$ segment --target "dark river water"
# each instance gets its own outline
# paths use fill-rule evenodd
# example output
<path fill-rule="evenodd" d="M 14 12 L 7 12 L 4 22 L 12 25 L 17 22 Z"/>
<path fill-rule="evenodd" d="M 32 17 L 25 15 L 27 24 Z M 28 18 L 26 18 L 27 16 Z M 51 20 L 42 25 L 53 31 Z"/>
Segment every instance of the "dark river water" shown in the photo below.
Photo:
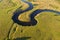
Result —
<path fill-rule="evenodd" d="M 12 15 L 12 20 L 16 23 L 23 26 L 33 26 L 37 24 L 37 20 L 34 19 L 34 17 L 38 14 L 42 12 L 53 12 L 57 14 L 60 14 L 60 12 L 54 10 L 46 9 L 38 9 L 32 12 L 29 17 L 30 17 L 30 21 L 28 22 L 23 22 L 25 21 L 18 20 L 18 17 L 20 14 L 24 14 L 23 13 L 33 9 L 33 7 L 32 3 L 25 1 L 27 0 L 23 0 L 21 1 L 29 5 L 29 7 L 25 10 L 21 10 L 20 7 L 15 11 L 13 17 Z M 24 17 L 24 16 L 23 15 L 23 17 Z"/>

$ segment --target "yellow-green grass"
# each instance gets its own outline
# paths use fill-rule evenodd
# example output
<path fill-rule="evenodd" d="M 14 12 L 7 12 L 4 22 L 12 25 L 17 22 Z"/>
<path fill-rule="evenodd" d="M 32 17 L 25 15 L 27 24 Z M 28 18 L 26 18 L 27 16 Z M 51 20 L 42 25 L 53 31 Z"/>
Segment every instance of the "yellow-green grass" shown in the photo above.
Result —
<path fill-rule="evenodd" d="M 60 0 L 55 0 L 58 1 L 60 4 Z"/>
<path fill-rule="evenodd" d="M 17 5 L 15 6 L 7 5 L 11 3 L 7 3 L 10 1 L 6 0 L 3 0 L 0 4 L 0 40 L 4 40 L 2 39 L 6 38 L 7 35 L 9 30 L 12 26 L 11 26 L 13 23 L 12 19 L 11 19 L 14 11 L 12 10 L 16 10 L 16 8 L 20 7 Z M 6 1 L 7 1 L 7 2 L 6 3 Z"/>
<path fill-rule="evenodd" d="M 52 39 L 52 40 L 60 40 L 60 31 L 59 30 L 60 30 L 60 15 L 57 14 L 52 12 L 43 12 L 38 14 L 35 18 L 37 20 L 38 23 L 35 26 L 21 26 L 21 25 L 19 25 L 13 22 L 13 20 L 11 19 L 13 15 L 13 12 L 20 6 L 23 5 L 23 7 L 21 9 L 25 10 L 28 7 L 28 5 L 25 6 L 26 8 L 24 8 L 24 3 L 20 3 L 17 1 L 12 0 L 14 3 L 16 2 L 16 5 L 15 6 L 10 6 L 10 5 L 8 5 L 8 3 L 6 1 L 8 1 L 8 0 L 5 0 L 2 2 L 0 4 L 1 7 L 0 7 L 0 40 L 4 40 L 4 39 L 8 38 L 7 36 L 9 31 L 10 30 L 10 34 L 9 34 L 9 37 L 11 40 L 15 38 L 18 38 L 18 37 L 21 38 L 21 37 L 28 37 L 28 36 L 32 38 L 28 40 L 51 40 Z M 34 9 L 22 14 L 23 16 L 27 16 L 25 21 L 29 21 L 29 18 L 27 18 L 29 16 L 29 14 L 31 14 L 34 10 L 41 8 L 39 7 L 39 8 L 35 8 Z M 24 21 L 24 18 L 21 20 Z M 4 6 L 4 4 L 7 4 Z M 10 30 L 10 28 L 12 29 Z M 27 15 L 24 15 L 27 14 Z M 5 2 L 3 3 L 3 2 Z M 20 4 L 18 5 L 18 4 Z M 22 16 L 21 17 L 22 18 Z M 12 5 L 12 4 L 11 5 Z M 27 7 L 26 7 L 27 6 Z M 28 20 L 27 20 L 28 19 Z"/>

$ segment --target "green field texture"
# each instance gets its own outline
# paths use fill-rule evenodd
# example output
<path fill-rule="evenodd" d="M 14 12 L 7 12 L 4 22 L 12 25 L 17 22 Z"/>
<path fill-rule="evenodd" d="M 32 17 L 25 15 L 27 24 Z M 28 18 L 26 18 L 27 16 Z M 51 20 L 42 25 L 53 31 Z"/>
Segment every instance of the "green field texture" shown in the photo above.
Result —
<path fill-rule="evenodd" d="M 9 40 L 10 39 L 10 40 L 16 40 L 16 38 L 22 38 L 22 37 L 32 37 L 30 39 L 27 40 L 60 40 L 60 14 L 57 14 L 52 12 L 42 12 L 42 13 L 40 13 L 37 16 L 35 16 L 35 18 L 38 22 L 35 26 L 21 26 L 21 25 L 19 25 L 16 23 L 13 22 L 12 17 L 14 12 L 14 13 L 17 8 L 19 8 L 21 6 L 23 7 L 19 9 L 25 10 L 26 8 L 28 8 L 28 5 L 20 0 L 17 1 L 17 0 L 2 0 L 2 1 L 0 1 L 0 40 Z M 45 5 L 45 1 L 41 1 L 42 2 L 41 5 L 40 4 L 35 5 L 36 3 L 32 3 L 32 2 L 35 2 L 31 0 L 31 1 L 30 0 L 27 0 L 28 2 L 31 2 L 31 3 L 34 5 L 34 8 L 32 10 L 25 12 L 25 13 L 21 14 L 21 17 L 18 18 L 21 18 L 22 21 L 29 21 L 29 16 L 34 11 L 38 9 L 47 9 L 47 6 L 45 8 L 44 5 Z M 60 0 L 55 0 L 53 2 L 51 2 L 51 4 L 50 4 L 48 2 L 49 6 L 48 6 L 49 8 L 48 9 L 52 9 L 52 10 L 60 11 L 60 6 L 59 5 Z M 55 4 L 53 4 L 53 2 L 56 2 L 56 5 Z M 50 0 L 47 0 L 47 1 L 50 1 Z M 42 4 L 44 4 L 43 6 Z M 24 38 L 23 40 L 25 40 Z M 40 1 L 39 2 L 40 3 Z M 48 4 L 46 3 L 46 4 Z M 25 16 L 23 17 L 23 16 Z M 8 39 L 8 38 L 10 38 Z M 52 0 L 51 0 L 52 1 Z M 19 20 L 20 20 L 20 19 Z"/>

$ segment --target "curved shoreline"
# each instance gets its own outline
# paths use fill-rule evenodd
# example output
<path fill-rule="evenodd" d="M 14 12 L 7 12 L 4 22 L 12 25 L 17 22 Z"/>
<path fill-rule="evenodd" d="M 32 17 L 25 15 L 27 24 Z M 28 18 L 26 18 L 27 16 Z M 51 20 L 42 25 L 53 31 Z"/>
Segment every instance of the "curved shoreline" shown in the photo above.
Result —
<path fill-rule="evenodd" d="M 25 22 L 18 19 L 18 16 L 23 13 L 25 12 L 33 9 L 33 7 L 32 3 L 28 2 L 24 0 L 22 0 L 22 2 L 26 3 L 30 6 L 25 10 L 24 10 L 19 9 L 20 7 L 15 11 L 13 16 L 12 19 L 14 22 L 20 25 L 25 26 L 33 26 L 37 24 L 37 20 L 34 19 L 34 17 L 38 14 L 42 12 L 53 12 L 57 14 L 60 14 L 60 12 L 48 9 L 45 9 L 41 10 L 43 9 L 38 9 L 33 12 L 31 13 L 33 14 L 30 14 L 29 18 L 30 16 L 30 21 L 29 22 Z"/>

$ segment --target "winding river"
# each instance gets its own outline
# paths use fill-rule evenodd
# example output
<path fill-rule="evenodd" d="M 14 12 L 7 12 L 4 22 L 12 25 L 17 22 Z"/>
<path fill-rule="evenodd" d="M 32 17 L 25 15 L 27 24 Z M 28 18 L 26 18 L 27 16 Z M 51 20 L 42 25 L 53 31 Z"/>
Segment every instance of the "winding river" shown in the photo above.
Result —
<path fill-rule="evenodd" d="M 30 19 L 30 21 L 29 22 L 25 22 L 18 19 L 19 15 L 24 13 L 25 12 L 26 12 L 33 9 L 33 7 L 32 3 L 28 2 L 25 0 L 20 0 L 23 2 L 29 5 L 29 7 L 25 10 L 21 10 L 20 7 L 15 11 L 13 17 L 12 15 L 12 20 L 16 23 L 23 26 L 33 26 L 37 24 L 37 19 L 36 21 L 34 17 L 38 14 L 42 12 L 53 12 L 57 14 L 60 14 L 60 12 L 54 10 L 46 9 L 38 9 L 32 12 L 33 13 L 29 15 Z"/>

